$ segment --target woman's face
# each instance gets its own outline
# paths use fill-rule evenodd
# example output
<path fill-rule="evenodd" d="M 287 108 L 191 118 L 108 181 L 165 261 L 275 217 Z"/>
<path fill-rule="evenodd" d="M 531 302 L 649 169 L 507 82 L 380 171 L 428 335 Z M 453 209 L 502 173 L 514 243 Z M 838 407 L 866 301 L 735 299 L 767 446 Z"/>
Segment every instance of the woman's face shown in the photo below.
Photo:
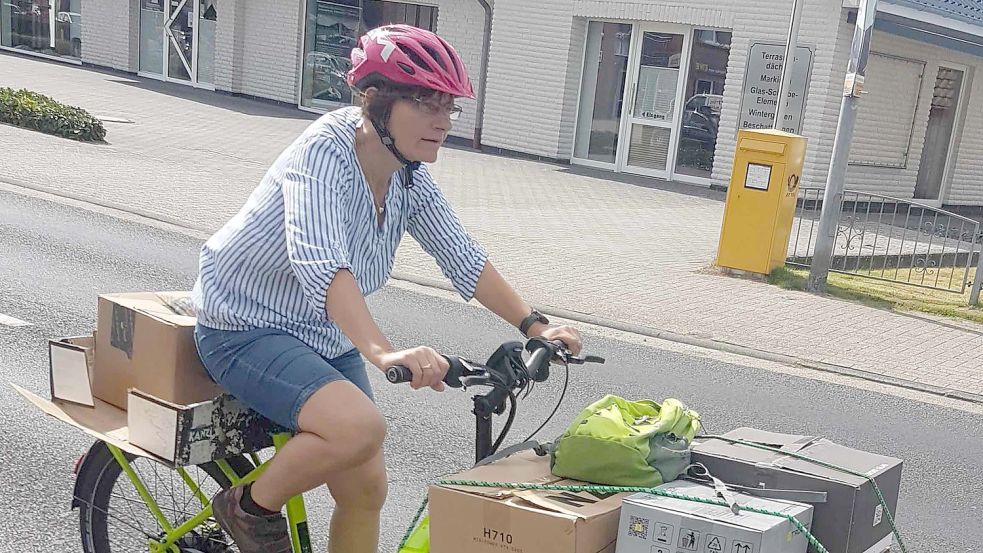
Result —
<path fill-rule="evenodd" d="M 389 131 L 395 142 L 397 149 L 409 160 L 430 163 L 436 162 L 438 152 L 452 127 L 450 114 L 454 104 L 454 97 L 446 94 L 434 94 L 415 98 L 400 98 L 393 104 L 389 121 Z"/>

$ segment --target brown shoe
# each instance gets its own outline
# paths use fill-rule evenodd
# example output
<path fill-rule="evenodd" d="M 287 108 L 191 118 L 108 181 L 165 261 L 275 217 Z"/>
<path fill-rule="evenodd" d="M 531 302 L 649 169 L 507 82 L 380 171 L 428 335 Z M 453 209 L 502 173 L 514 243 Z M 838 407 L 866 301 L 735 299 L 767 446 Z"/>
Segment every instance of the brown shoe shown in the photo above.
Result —
<path fill-rule="evenodd" d="M 212 501 L 213 516 L 220 526 L 234 541 L 241 553 L 291 553 L 291 543 L 285 518 L 279 513 L 268 517 L 253 515 L 244 511 L 240 503 L 244 489 L 242 485 L 219 492 Z"/>

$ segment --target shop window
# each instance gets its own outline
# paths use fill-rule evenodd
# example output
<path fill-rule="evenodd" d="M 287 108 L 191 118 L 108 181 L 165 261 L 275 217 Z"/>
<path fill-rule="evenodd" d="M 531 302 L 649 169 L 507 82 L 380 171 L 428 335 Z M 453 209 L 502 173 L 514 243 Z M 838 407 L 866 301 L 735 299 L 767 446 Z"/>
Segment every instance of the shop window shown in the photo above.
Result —
<path fill-rule="evenodd" d="M 685 103 L 675 173 L 687 176 L 708 179 L 711 175 L 719 126 L 732 33 L 725 31 L 700 29 L 695 31 L 695 38 L 687 77 Z"/>
<path fill-rule="evenodd" d="M 81 58 L 81 0 L 4 0 L 0 5 L 0 44 L 8 48 L 77 60 Z"/>
<path fill-rule="evenodd" d="M 385 24 L 403 23 L 434 31 L 437 24 L 437 7 L 397 2 L 369 0 L 307 0 L 307 6 L 301 98 L 301 106 L 319 109 L 332 109 L 352 103 L 352 93 L 346 82 L 346 75 L 350 67 L 350 53 L 360 35 L 369 29 Z"/>

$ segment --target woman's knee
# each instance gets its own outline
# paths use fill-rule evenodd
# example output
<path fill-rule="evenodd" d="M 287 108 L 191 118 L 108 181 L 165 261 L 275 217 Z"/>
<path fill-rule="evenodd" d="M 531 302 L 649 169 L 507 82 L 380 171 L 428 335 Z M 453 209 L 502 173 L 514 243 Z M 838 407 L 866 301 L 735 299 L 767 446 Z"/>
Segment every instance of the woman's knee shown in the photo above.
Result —
<path fill-rule="evenodd" d="M 349 435 L 343 442 L 340 440 L 335 443 L 343 443 L 343 447 L 348 451 L 352 464 L 363 464 L 371 460 L 382 451 L 387 431 L 387 426 L 384 417 L 376 410 L 372 410 L 357 421 L 353 421 L 349 429 Z"/>
<path fill-rule="evenodd" d="M 325 441 L 328 455 L 339 460 L 346 466 L 353 467 L 361 465 L 372 459 L 381 452 L 386 435 L 386 421 L 375 405 L 356 387 L 348 381 L 335 381 L 326 385 L 313 394 L 301 409 L 298 419 L 299 430 L 315 434 Z"/>
<path fill-rule="evenodd" d="M 373 458 L 359 466 L 332 475 L 327 484 L 336 503 L 339 507 L 369 511 L 381 511 L 385 503 L 388 492 L 388 479 L 381 449 Z"/>

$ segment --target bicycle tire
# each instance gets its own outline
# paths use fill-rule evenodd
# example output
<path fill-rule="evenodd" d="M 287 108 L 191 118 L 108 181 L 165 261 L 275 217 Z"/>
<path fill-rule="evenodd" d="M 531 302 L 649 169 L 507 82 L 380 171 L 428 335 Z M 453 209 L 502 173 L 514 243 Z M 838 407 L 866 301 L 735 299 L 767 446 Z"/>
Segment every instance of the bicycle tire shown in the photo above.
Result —
<path fill-rule="evenodd" d="M 125 474 L 121 481 L 122 469 L 104 442 L 98 440 L 86 454 L 86 460 L 77 477 L 75 502 L 79 507 L 80 536 L 84 553 L 132 553 L 128 551 L 116 550 L 112 547 L 109 525 L 111 514 L 111 499 L 118 480 L 132 487 Z M 218 486 L 225 490 L 231 485 L 230 481 L 214 462 L 195 466 L 200 470 Z M 239 477 L 245 477 L 253 468 L 253 464 L 242 455 L 226 459 Z M 169 472 L 183 485 L 182 481 L 175 471 L 150 459 L 140 458 L 124 452 L 129 463 L 145 462 Z M 170 520 L 176 527 L 182 520 Z M 161 497 L 154 497 L 155 501 L 162 504 Z M 150 484 L 145 481 L 144 485 L 150 488 Z"/>

